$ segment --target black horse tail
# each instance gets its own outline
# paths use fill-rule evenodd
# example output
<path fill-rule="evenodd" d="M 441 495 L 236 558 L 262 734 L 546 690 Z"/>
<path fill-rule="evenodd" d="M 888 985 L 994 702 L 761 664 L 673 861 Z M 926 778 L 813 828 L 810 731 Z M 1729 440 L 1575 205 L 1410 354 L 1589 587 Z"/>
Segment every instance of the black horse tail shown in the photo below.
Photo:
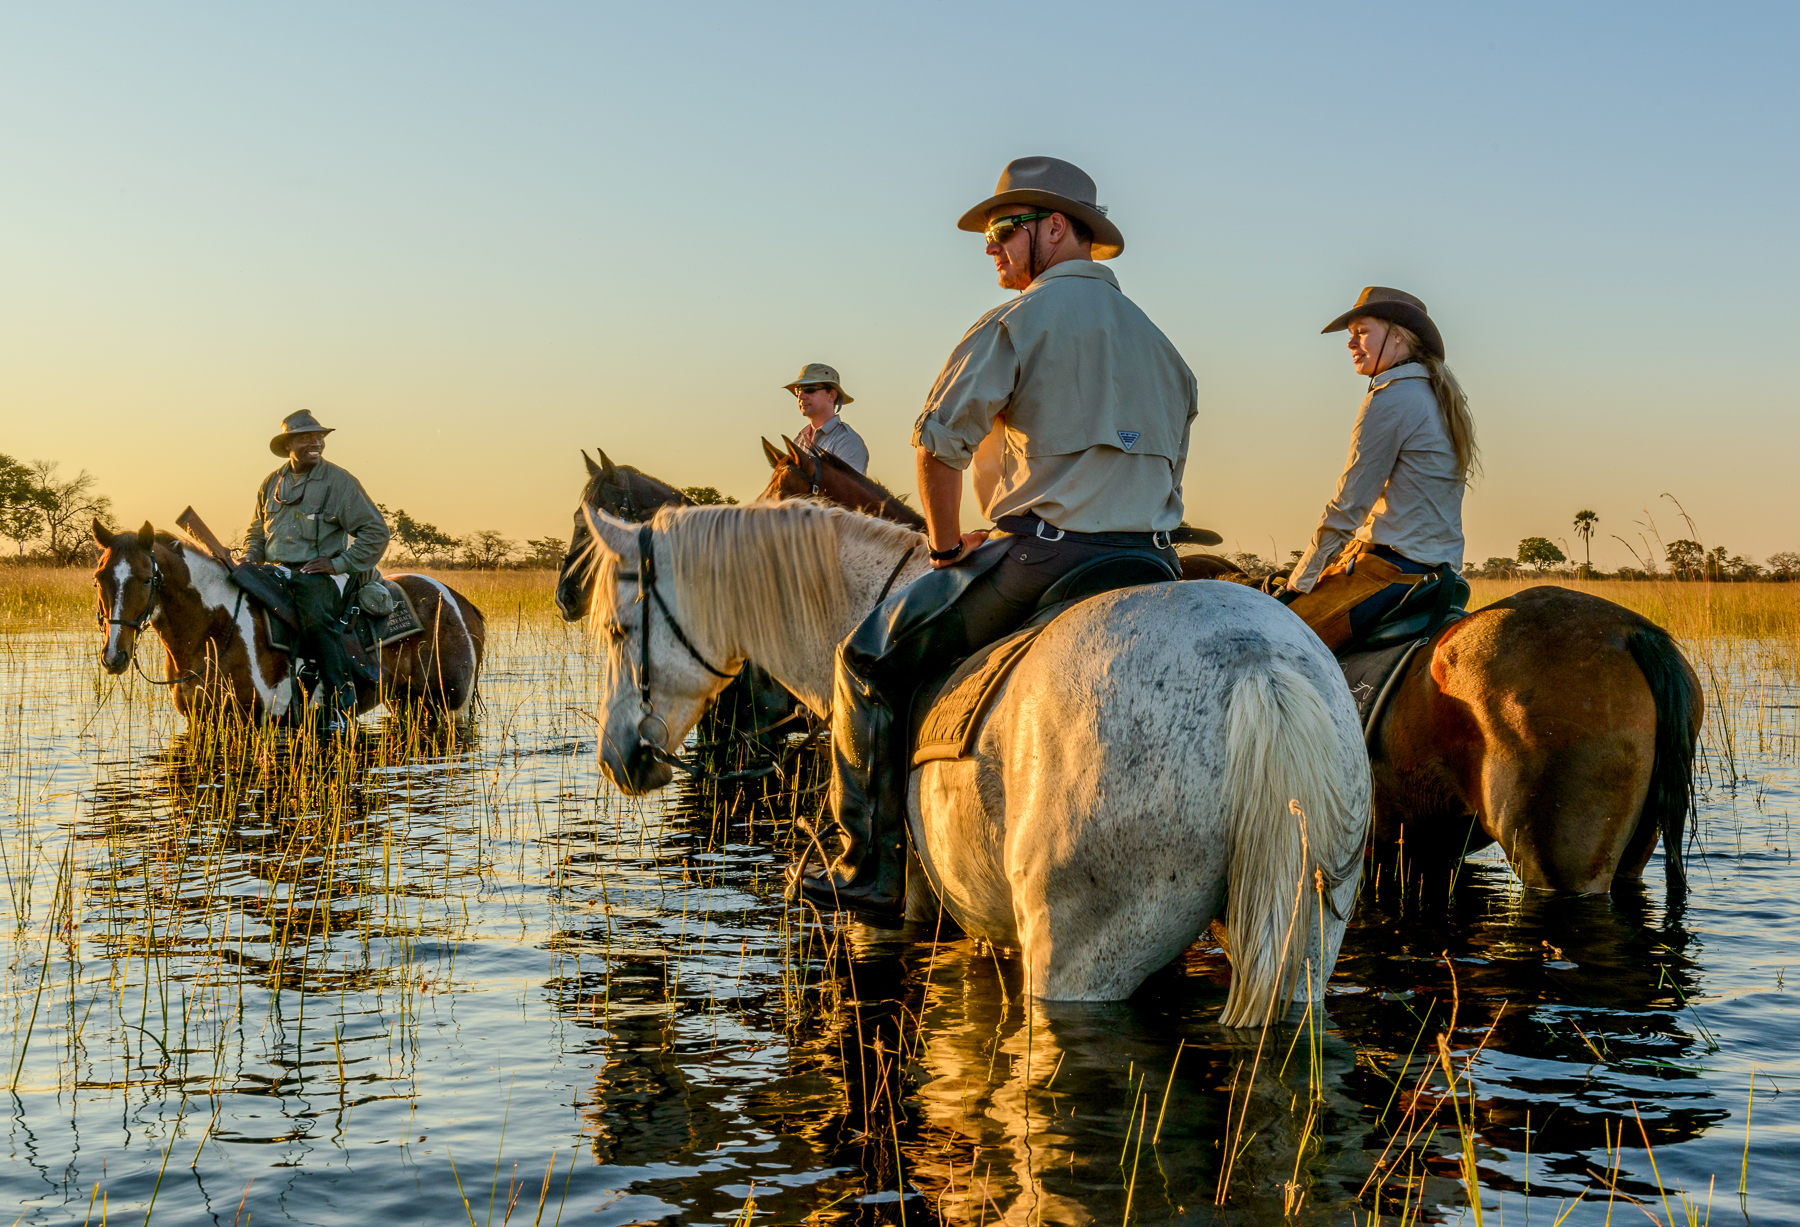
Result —
<path fill-rule="evenodd" d="M 1667 893 L 1672 903 L 1685 894 L 1687 881 L 1682 857 L 1686 823 L 1692 808 L 1695 753 L 1704 707 L 1698 679 L 1667 631 L 1646 623 L 1631 632 L 1626 646 L 1646 678 L 1652 694 L 1657 717 L 1654 759 L 1642 819 L 1654 823 L 1663 841 Z"/>

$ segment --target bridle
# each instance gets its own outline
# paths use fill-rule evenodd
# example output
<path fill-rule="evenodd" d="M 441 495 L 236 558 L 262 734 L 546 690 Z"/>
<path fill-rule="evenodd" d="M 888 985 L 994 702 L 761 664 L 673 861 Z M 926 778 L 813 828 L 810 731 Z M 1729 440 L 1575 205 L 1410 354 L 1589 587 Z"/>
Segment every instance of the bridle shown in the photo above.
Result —
<path fill-rule="evenodd" d="M 729 681 L 738 677 L 738 671 L 728 672 L 711 665 L 694 646 L 663 599 L 657 586 L 652 525 L 644 524 L 638 530 L 639 561 L 637 603 L 642 607 L 638 688 L 643 714 L 637 726 L 638 739 L 655 759 L 693 772 L 692 768 L 667 751 L 669 731 L 665 721 L 654 712 L 652 694 L 651 642 L 653 629 L 653 611 L 659 611 L 674 637 L 694 661 L 714 676 Z"/>
<path fill-rule="evenodd" d="M 659 611 L 670 632 L 693 660 L 712 675 L 728 682 L 738 678 L 742 670 L 727 672 L 712 665 L 693 644 L 662 597 L 657 586 L 654 553 L 654 530 L 651 524 L 640 525 L 637 536 L 639 558 L 636 601 L 642 607 L 638 677 L 639 700 L 643 714 L 635 728 L 640 744 L 653 760 L 681 770 L 696 779 L 731 783 L 780 773 L 779 755 L 760 767 L 721 773 L 714 772 L 668 751 L 669 730 L 665 721 L 655 713 L 652 696 L 652 669 L 650 645 L 653 631 L 653 611 Z M 904 567 L 916 551 L 916 546 L 908 548 L 896 563 L 882 587 L 877 604 L 884 602 Z M 801 744 L 801 750 L 812 743 L 827 725 L 819 723 Z M 794 717 L 788 717 L 760 733 L 768 733 Z"/>
<path fill-rule="evenodd" d="M 137 620 L 109 617 L 102 612 L 96 612 L 96 622 L 103 626 L 128 626 L 139 636 L 144 626 L 150 623 L 159 609 L 163 587 L 162 574 L 152 549 L 150 557 L 151 565 L 151 577 L 149 583 L 149 593 L 144 612 Z M 136 654 L 136 642 L 134 638 L 131 659 L 134 667 L 144 680 L 153 685 L 175 685 L 199 676 L 197 671 L 190 669 L 179 677 L 166 680 L 154 679 L 144 672 Z"/>

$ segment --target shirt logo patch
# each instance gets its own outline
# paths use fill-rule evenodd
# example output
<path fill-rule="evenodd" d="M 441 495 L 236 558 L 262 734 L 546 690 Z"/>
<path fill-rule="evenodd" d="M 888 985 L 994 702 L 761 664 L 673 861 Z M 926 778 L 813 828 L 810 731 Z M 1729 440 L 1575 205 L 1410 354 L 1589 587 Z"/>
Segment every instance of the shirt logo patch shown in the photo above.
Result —
<path fill-rule="evenodd" d="M 1141 436 L 1141 432 L 1120 430 L 1116 433 L 1122 444 L 1123 450 L 1130 452 Z"/>

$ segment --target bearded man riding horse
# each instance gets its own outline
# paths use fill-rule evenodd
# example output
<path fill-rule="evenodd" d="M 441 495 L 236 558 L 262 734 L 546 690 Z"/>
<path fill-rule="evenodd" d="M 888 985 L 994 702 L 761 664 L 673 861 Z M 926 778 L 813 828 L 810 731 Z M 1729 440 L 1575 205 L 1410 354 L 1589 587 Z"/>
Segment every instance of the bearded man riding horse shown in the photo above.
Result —
<path fill-rule="evenodd" d="M 964 213 L 957 228 L 985 234 L 1000 286 L 1020 293 L 978 320 L 951 353 L 914 428 L 918 478 L 933 571 L 880 606 L 838 652 L 833 704 L 834 775 L 830 801 L 843 846 L 833 865 L 800 873 L 799 889 L 819 907 L 896 915 L 904 896 L 906 788 L 911 754 L 908 716 L 917 684 L 928 674 L 1020 627 L 1057 579 L 1104 556 L 1129 554 L 1142 563 L 1134 582 L 1180 575 L 1168 533 L 1182 523 L 1181 477 L 1197 402 L 1196 378 L 1168 339 L 1120 289 L 1116 277 L 1099 262 L 1121 254 L 1124 236 L 1097 206 L 1094 181 L 1070 162 L 1030 156 L 1008 164 L 993 195 Z M 963 471 L 973 466 L 977 496 L 999 532 L 960 532 Z"/>

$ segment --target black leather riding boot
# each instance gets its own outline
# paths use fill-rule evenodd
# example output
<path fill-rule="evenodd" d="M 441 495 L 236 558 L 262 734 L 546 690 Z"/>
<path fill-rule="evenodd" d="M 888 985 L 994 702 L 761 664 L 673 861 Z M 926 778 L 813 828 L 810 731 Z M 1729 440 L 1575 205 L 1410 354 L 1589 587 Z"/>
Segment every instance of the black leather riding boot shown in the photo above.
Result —
<path fill-rule="evenodd" d="M 905 887 L 906 747 L 896 744 L 899 731 L 892 709 L 872 684 L 848 667 L 840 654 L 834 685 L 831 734 L 835 763 L 829 804 L 843 839 L 838 857 L 826 868 L 804 867 L 798 881 L 802 894 L 823 911 L 853 910 L 896 921 L 903 911 Z"/>

